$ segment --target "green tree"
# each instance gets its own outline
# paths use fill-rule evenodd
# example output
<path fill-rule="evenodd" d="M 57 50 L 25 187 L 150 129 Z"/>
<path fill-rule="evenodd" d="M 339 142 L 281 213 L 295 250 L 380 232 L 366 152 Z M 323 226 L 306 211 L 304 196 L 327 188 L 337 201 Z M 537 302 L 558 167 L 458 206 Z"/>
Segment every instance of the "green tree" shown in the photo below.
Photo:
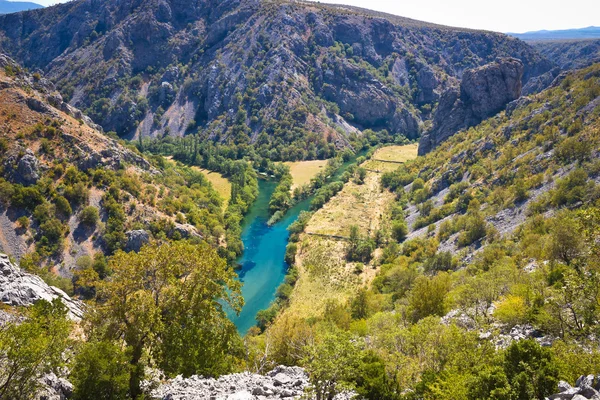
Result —
<path fill-rule="evenodd" d="M 519 400 L 542 399 L 555 392 L 558 382 L 558 369 L 552 358 L 550 350 L 542 347 L 536 342 L 532 340 L 520 340 L 512 343 L 506 350 L 504 357 L 504 370 L 507 378 L 513 388 L 513 398 Z"/>
<path fill-rule="evenodd" d="M 74 386 L 73 399 L 78 400 L 120 400 L 128 397 L 129 385 L 129 373 L 130 365 L 127 355 L 118 344 L 107 341 L 91 341 L 84 344 L 77 354 L 72 365 L 70 379 Z"/>
<path fill-rule="evenodd" d="M 71 322 L 66 318 L 67 310 L 63 303 L 56 298 L 51 304 L 45 301 L 39 301 L 27 311 L 27 319 L 21 323 L 9 324 L 0 330 L 0 399 L 9 399 L 20 400 L 31 399 L 39 388 L 40 384 L 39 380 L 45 373 L 56 372 L 64 365 L 63 354 L 70 344 L 69 336 L 71 329 Z"/>
<path fill-rule="evenodd" d="M 335 328 L 331 328 L 330 332 L 327 332 L 313 344 L 306 347 L 306 354 L 302 362 L 309 375 L 311 384 L 317 400 L 330 400 L 353 380 L 356 372 L 356 367 L 358 363 L 359 349 L 357 345 L 347 333 Z"/>
<path fill-rule="evenodd" d="M 97 208 L 93 206 L 87 206 L 82 210 L 79 218 L 81 222 L 85 225 L 89 227 L 95 227 L 99 220 L 99 213 Z"/>
<path fill-rule="evenodd" d="M 447 273 L 443 272 L 431 278 L 424 276 L 420 276 L 416 278 L 414 285 L 409 295 L 409 308 L 412 313 L 412 317 L 415 322 L 421 319 L 431 315 L 443 316 L 446 311 L 446 297 L 451 287 L 450 277 Z"/>
<path fill-rule="evenodd" d="M 112 273 L 108 279 L 95 282 L 99 306 L 95 320 L 97 325 L 104 326 L 107 339 L 121 340 L 129 347 L 129 361 L 131 365 L 129 381 L 129 393 L 132 398 L 137 398 L 141 395 L 140 382 L 144 376 L 144 357 L 149 354 L 167 374 L 190 374 L 218 375 L 229 371 L 237 353 L 240 340 L 235 327 L 227 317 L 224 310 L 224 303 L 236 311 L 240 311 L 243 300 L 240 293 L 240 285 L 235 273 L 208 243 L 197 244 L 181 241 L 146 245 L 137 253 L 117 252 L 110 261 L 109 269 Z"/>
<path fill-rule="evenodd" d="M 476 374 L 468 384 L 468 400 L 512 400 L 512 389 L 502 367 L 485 367 Z"/>

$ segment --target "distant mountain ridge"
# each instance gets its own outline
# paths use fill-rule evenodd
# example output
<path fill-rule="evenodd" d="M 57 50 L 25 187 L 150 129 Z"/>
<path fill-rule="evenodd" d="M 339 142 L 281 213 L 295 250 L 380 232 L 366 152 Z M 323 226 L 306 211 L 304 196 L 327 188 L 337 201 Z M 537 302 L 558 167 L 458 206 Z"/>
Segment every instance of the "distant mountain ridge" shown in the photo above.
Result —
<path fill-rule="evenodd" d="M 584 28 L 561 30 L 547 30 L 533 31 L 522 33 L 506 33 L 509 35 L 525 41 L 545 41 L 568 40 L 572 40 L 591 39 L 600 38 L 600 27 L 592 26 Z"/>
<path fill-rule="evenodd" d="M 43 6 L 39 4 L 31 2 L 22 2 L 12 1 L 0 0 L 0 14 L 6 14 L 36 9 L 43 8 Z"/>
<path fill-rule="evenodd" d="M 229 0 L 200 0 L 192 3 L 179 0 L 99 0 L 91 2 L 77 0 L 24 15 L 0 17 L 1 48 L 28 68 L 44 70 L 71 104 L 80 108 L 107 131 L 114 131 L 127 138 L 200 133 L 207 138 L 223 142 L 259 143 L 265 152 L 275 149 L 272 159 L 316 157 L 321 149 L 331 146 L 343 147 L 356 129 L 384 130 L 412 138 L 418 137 L 443 91 L 459 82 L 466 70 L 486 65 L 499 57 L 515 57 L 524 63 L 523 85 L 550 70 L 555 66 L 522 41 L 497 33 L 445 27 L 349 7 L 287 1 Z M 292 142 L 294 155 L 284 154 Z"/>

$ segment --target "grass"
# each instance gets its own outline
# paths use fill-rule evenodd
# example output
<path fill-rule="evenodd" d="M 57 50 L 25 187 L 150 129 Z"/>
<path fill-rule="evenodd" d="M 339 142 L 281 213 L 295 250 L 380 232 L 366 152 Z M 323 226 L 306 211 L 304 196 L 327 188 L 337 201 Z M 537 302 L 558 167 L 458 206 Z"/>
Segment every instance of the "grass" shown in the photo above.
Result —
<path fill-rule="evenodd" d="M 231 184 L 228 179 L 227 179 L 220 174 L 219 173 L 196 167 L 192 167 L 196 170 L 202 173 L 208 180 L 223 199 L 223 208 L 225 209 L 228 205 L 229 201 L 231 197 Z"/>
<path fill-rule="evenodd" d="M 358 225 L 362 233 L 372 232 L 379 227 L 380 221 L 386 210 L 393 200 L 395 196 L 387 191 L 379 191 L 379 174 L 368 171 L 364 185 L 357 185 L 351 181 L 345 185 L 341 192 L 336 195 L 332 199 L 313 215 L 305 231 L 309 233 L 332 235 L 349 236 L 350 225 Z"/>
<path fill-rule="evenodd" d="M 403 163 L 416 158 L 418 149 L 418 144 L 409 144 L 411 145 L 397 146 L 388 146 L 378 149 L 372 158 L 375 160 L 397 162 Z"/>
<path fill-rule="evenodd" d="M 397 169 L 399 164 L 370 160 L 366 162 L 380 168 L 371 168 L 365 163 L 366 168 L 380 171 L 380 173 L 369 171 L 362 186 L 349 181 L 341 191 L 312 216 L 298 244 L 296 259 L 299 276 L 291 296 L 289 305 L 275 321 L 276 326 L 290 316 L 305 318 L 322 316 L 327 300 L 335 300 L 341 303 L 348 301 L 356 293 L 357 289 L 371 282 L 378 270 L 375 261 L 381 253 L 381 248 L 375 251 L 373 260 L 362 268 L 362 273 L 356 273 L 357 263 L 345 261 L 346 241 L 338 239 L 309 235 L 313 233 L 326 235 L 349 236 L 350 225 L 358 225 L 361 234 L 373 233 L 376 229 L 384 228 L 389 232 L 389 213 L 394 201 L 394 195 L 386 190 L 381 191 L 380 176 L 388 168 Z M 391 146 L 380 149 L 376 152 L 375 157 L 391 161 L 404 162 L 417 157 L 417 144 L 405 146 Z M 289 163 L 299 165 L 303 163 Z"/>
<path fill-rule="evenodd" d="M 327 163 L 327 160 L 311 160 L 309 161 L 285 162 L 285 165 L 289 166 L 291 175 L 293 179 L 293 183 L 292 190 L 305 184 L 310 182 L 311 178 L 317 175 L 320 171 L 324 169 Z"/>

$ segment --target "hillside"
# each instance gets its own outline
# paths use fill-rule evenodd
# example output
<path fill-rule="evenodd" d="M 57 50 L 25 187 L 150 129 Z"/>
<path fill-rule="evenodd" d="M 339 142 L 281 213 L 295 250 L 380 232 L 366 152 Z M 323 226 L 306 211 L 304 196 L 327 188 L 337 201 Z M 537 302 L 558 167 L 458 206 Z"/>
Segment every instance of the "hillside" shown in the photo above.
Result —
<path fill-rule="evenodd" d="M 393 134 L 416 138 L 444 88 L 457 83 L 466 69 L 484 65 L 501 56 L 514 56 L 524 63 L 523 83 L 550 70 L 553 65 L 524 43 L 501 34 L 444 27 L 354 8 L 284 1 L 202 1 L 192 5 L 174 0 L 130 1 L 101 0 L 98 4 L 78 0 L 29 13 L 21 17 L 0 16 L 1 49 L 15 57 L 27 67 L 44 69 L 70 104 L 83 110 L 107 131 L 115 131 L 122 137 L 181 135 L 199 130 L 204 137 L 235 143 L 255 142 L 263 153 L 271 150 L 273 161 L 280 157 L 285 144 L 299 150 L 302 158 L 324 157 L 317 152 L 331 142 L 342 148 L 356 128 L 386 129 Z M 49 50 L 39 53 L 39 45 Z"/>
<path fill-rule="evenodd" d="M 31 2 L 9 1 L 4 0 L 0 0 L 0 14 L 6 14 L 42 8 L 44 7 L 36 3 Z"/>
<path fill-rule="evenodd" d="M 586 67 L 594 63 L 600 62 L 600 39 L 591 39 L 587 40 L 574 40 L 552 41 L 542 41 L 531 43 L 532 46 L 545 57 L 555 63 L 561 68 L 566 70 Z"/>
<path fill-rule="evenodd" d="M 152 238 L 202 238 L 216 247 L 224 239 L 225 225 L 221 207 L 222 200 L 202 174 L 186 167 L 173 165 L 157 159 L 150 162 L 135 149 L 108 137 L 78 110 L 64 103 L 52 84 L 39 74 L 29 74 L 6 56 L 0 55 L 0 222 L 0 251 L 20 261 L 22 266 L 51 280 L 59 276 L 69 278 L 62 283 L 68 289 L 73 274 L 91 264 L 104 263 L 104 257 L 119 249 L 137 249 Z"/>
<path fill-rule="evenodd" d="M 380 174 L 382 189 L 376 184 L 382 161 L 399 150 L 383 148 L 361 166 L 368 170 L 363 184 L 348 182 L 341 191 L 299 225 L 292 228 L 295 266 L 286 281 L 296 285 L 292 288 L 281 286 L 279 306 L 284 310 L 252 341 L 270 363 L 298 363 L 311 369 L 322 356 L 341 375 L 367 398 L 482 399 L 500 391 L 515 399 L 562 398 L 559 392 L 591 398 L 599 392 L 580 378 L 599 370 L 596 336 L 598 329 L 598 250 L 600 203 L 600 63 L 586 69 L 566 74 L 547 90 L 511 103 L 508 110 L 450 138 L 429 153 Z M 321 352 L 315 360 L 304 358 L 298 349 L 316 347 Z M 532 382 L 526 377 L 543 375 L 549 380 Z M 560 380 L 578 384 L 575 388 L 557 385 Z M 340 345 L 334 350 L 330 338 Z M 342 369 L 348 362 L 354 369 Z M 355 345 L 342 347 L 346 340 Z"/>

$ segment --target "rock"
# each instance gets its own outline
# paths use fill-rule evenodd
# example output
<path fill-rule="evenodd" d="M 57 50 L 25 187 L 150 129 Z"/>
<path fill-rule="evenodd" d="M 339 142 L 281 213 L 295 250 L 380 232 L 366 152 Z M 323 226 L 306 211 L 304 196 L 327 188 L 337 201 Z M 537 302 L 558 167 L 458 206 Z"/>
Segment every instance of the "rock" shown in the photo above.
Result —
<path fill-rule="evenodd" d="M 524 68 L 522 61 L 512 58 L 499 58 L 494 62 L 478 68 L 465 71 L 459 88 L 451 88 L 442 94 L 433 118 L 433 128 L 422 137 L 419 143 L 419 154 L 424 155 L 460 130 L 473 126 L 501 111 L 508 103 L 518 98 L 521 93 Z"/>
<path fill-rule="evenodd" d="M 193 376 L 184 379 L 180 376 L 158 386 L 152 393 L 153 397 L 163 399 L 193 400 L 198 399 L 216 399 L 220 400 L 239 399 L 252 399 L 271 400 L 283 398 L 299 398 L 308 384 L 308 376 L 301 367 L 293 367 L 279 366 L 265 375 L 253 374 L 246 372 L 222 376 L 218 379 Z"/>
<path fill-rule="evenodd" d="M 66 379 L 57 377 L 54 373 L 50 373 L 41 378 L 41 382 L 44 386 L 43 393 L 39 398 L 44 398 L 62 400 L 67 399 L 71 397 L 73 393 L 73 384 Z"/>
<path fill-rule="evenodd" d="M 125 251 L 129 252 L 133 251 L 135 252 L 139 252 L 142 246 L 148 243 L 150 239 L 149 233 L 144 230 L 134 230 L 126 232 L 127 240 L 125 247 Z"/>
<path fill-rule="evenodd" d="M 3 165 L 8 176 L 11 181 L 17 183 L 25 185 L 33 185 L 41 178 L 41 165 L 31 149 L 22 150 L 24 149 L 20 146 L 16 146 L 6 158 Z"/>
<path fill-rule="evenodd" d="M 561 393 L 569 390 L 573 388 L 572 387 L 568 382 L 563 381 L 559 381 L 558 386 L 558 392 Z"/>
<path fill-rule="evenodd" d="M 581 375 L 577 380 L 575 386 L 577 387 L 592 386 L 593 384 L 594 379 L 594 375 L 589 375 L 585 376 Z"/>
<path fill-rule="evenodd" d="M 181 237 L 186 239 L 189 238 L 197 238 L 202 239 L 202 235 L 199 233 L 195 226 L 194 226 L 190 224 L 185 224 L 175 223 L 175 227 L 174 229 Z"/>
<path fill-rule="evenodd" d="M 292 379 L 287 375 L 283 373 L 277 373 L 273 378 L 275 385 L 278 386 L 286 385 L 290 383 Z"/>
<path fill-rule="evenodd" d="M 55 287 L 47 285 L 40 277 L 24 272 L 19 268 L 11 263 L 7 255 L 0 254 L 0 301 L 11 306 L 29 306 L 40 300 L 51 301 L 58 298 L 64 303 L 69 312 L 69 317 L 77 322 L 82 318 L 84 313 L 82 303 L 72 299 L 65 293 L 61 290 Z"/>
<path fill-rule="evenodd" d="M 254 397 L 250 392 L 246 391 L 241 391 L 227 396 L 227 400 L 254 400 Z"/>
<path fill-rule="evenodd" d="M 572 400 L 588 400 L 588 397 L 578 394 L 575 394 L 571 399 Z"/>

